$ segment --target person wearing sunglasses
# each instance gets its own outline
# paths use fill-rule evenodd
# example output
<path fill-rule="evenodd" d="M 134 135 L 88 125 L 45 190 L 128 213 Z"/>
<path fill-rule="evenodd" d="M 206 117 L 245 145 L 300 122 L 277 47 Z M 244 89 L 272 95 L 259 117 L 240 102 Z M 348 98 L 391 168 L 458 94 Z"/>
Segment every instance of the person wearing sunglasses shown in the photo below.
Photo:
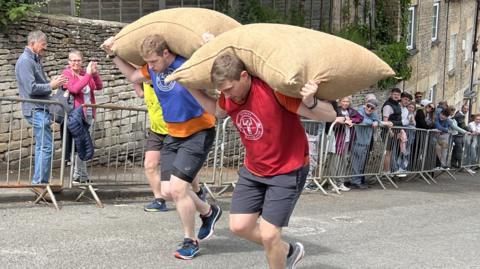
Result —
<path fill-rule="evenodd" d="M 415 117 L 416 127 L 422 129 L 434 129 L 435 127 L 435 111 L 434 104 L 429 100 L 424 99 L 421 103 L 423 107 L 423 109 L 421 109 L 417 110 Z"/>

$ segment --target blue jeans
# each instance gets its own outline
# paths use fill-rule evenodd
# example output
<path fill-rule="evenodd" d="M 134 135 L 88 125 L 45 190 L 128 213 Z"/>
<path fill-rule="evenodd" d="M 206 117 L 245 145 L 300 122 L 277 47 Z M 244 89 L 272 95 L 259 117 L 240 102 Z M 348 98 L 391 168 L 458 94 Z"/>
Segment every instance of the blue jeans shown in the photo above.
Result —
<path fill-rule="evenodd" d="M 37 184 L 48 183 L 50 175 L 52 154 L 53 150 L 52 135 L 50 124 L 50 115 L 48 111 L 38 110 L 32 110 L 32 115 L 24 118 L 33 126 L 33 130 L 35 138 L 35 150 L 34 173 L 32 181 L 32 184 Z"/>

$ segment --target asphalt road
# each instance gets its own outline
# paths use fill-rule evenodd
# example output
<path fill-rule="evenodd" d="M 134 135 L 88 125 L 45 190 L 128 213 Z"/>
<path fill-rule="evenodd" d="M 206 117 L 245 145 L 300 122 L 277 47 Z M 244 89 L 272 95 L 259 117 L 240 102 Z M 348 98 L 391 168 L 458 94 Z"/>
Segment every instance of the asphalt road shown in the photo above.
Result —
<path fill-rule="evenodd" d="M 422 181 L 399 182 L 400 189 L 382 190 L 377 187 L 364 191 L 352 191 L 341 196 L 333 195 L 325 196 L 319 193 L 306 193 L 301 197 L 284 237 L 289 241 L 300 241 L 305 245 L 306 255 L 299 268 L 480 268 L 480 176 L 457 175 L 457 182 L 440 176 L 438 185 L 428 185 Z M 229 198 L 223 198 L 218 201 L 225 213 L 217 225 L 215 235 L 208 241 L 201 243 L 201 255 L 191 261 L 176 260 L 172 254 L 182 239 L 182 234 L 179 220 L 174 210 L 164 213 L 147 213 L 142 210 L 149 197 L 144 196 L 145 192 L 119 193 L 99 192 L 106 205 L 103 209 L 96 208 L 92 202 L 88 201 L 78 203 L 71 200 L 75 193 L 67 193 L 61 198 L 62 210 L 57 211 L 45 205 L 32 205 L 29 192 L 20 190 L 8 191 L 0 190 L 0 268 L 234 268 L 266 268 L 266 260 L 260 247 L 232 235 L 228 229 Z"/>

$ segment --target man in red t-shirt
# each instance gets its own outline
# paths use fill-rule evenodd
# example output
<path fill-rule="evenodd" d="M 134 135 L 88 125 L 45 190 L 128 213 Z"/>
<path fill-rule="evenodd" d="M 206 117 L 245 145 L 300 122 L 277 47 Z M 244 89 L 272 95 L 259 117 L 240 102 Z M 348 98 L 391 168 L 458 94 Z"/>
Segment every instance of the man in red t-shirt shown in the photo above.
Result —
<path fill-rule="evenodd" d="M 303 257 L 304 251 L 302 243 L 289 244 L 283 241 L 281 235 L 282 227 L 286 227 L 298 199 L 304 186 L 308 171 L 308 143 L 299 116 L 303 116 L 317 121 L 335 121 L 336 114 L 331 104 L 317 100 L 314 96 L 319 85 L 311 80 L 301 90 L 302 99 L 295 99 L 274 91 L 265 82 L 248 74 L 243 62 L 231 53 L 221 54 L 215 61 L 211 71 L 211 79 L 221 94 L 217 101 L 200 90 L 189 90 L 206 111 L 219 117 L 224 117 L 228 114 L 239 132 L 246 150 L 245 165 L 239 172 L 239 179 L 233 194 L 230 216 L 230 229 L 235 234 L 258 244 L 263 245 L 270 268 L 293 268 Z"/>

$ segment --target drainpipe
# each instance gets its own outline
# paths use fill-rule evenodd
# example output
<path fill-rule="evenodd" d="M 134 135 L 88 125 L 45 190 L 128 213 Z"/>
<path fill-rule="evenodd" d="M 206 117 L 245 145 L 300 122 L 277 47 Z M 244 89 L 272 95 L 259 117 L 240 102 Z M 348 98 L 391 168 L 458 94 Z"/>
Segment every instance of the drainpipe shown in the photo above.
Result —
<path fill-rule="evenodd" d="M 448 31 L 449 21 L 449 8 L 450 2 L 451 1 L 447 0 L 447 7 L 446 22 L 445 41 L 444 61 L 443 68 L 444 66 L 443 73 L 443 82 L 442 97 L 442 101 L 443 101 L 445 97 L 446 79 L 447 60 L 447 51 L 448 49 L 447 44 L 449 35 Z"/>
<path fill-rule="evenodd" d="M 476 10 L 474 31 L 472 49 L 472 61 L 471 70 L 470 87 L 468 91 L 473 92 L 474 77 L 475 61 L 475 57 L 477 49 L 477 38 L 478 24 L 479 14 L 480 0 L 476 0 Z M 469 105 L 469 115 L 471 115 L 472 105 L 472 100 L 470 100 Z"/>

